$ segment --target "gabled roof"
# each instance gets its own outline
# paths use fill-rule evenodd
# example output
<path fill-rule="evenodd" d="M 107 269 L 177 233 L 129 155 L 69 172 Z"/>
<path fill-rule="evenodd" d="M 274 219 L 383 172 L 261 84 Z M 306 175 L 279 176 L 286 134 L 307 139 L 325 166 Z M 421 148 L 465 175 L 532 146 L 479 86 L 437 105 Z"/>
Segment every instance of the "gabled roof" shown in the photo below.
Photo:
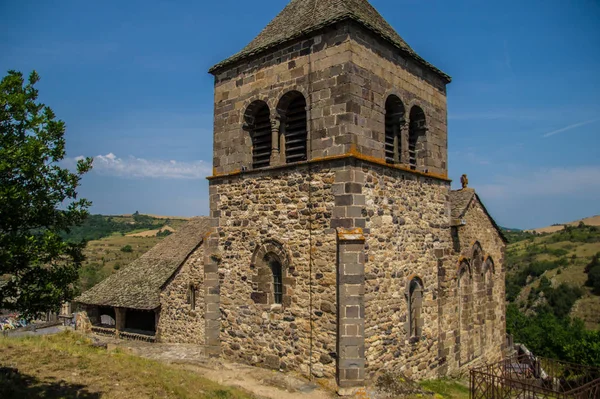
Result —
<path fill-rule="evenodd" d="M 497 224 L 493 218 L 489 213 L 480 198 L 472 188 L 466 188 L 458 190 L 450 191 L 451 217 L 453 221 L 463 218 L 469 206 L 474 199 L 477 200 L 480 205 L 494 227 L 504 242 L 508 242 L 501 228 Z"/>
<path fill-rule="evenodd" d="M 204 216 L 192 219 L 175 233 L 167 237 L 127 267 L 112 275 L 75 299 L 75 302 L 91 305 L 118 307 L 146 310 L 151 310 L 160 306 L 160 289 L 178 269 L 193 251 L 201 245 L 204 237 L 210 230 L 210 219 Z"/>
<path fill-rule="evenodd" d="M 414 51 L 398 34 L 370 3 L 366 0 L 292 0 L 263 30 L 260 34 L 245 47 L 242 51 L 214 66 L 208 71 L 212 73 L 225 66 L 283 43 L 306 35 L 317 30 L 343 20 L 354 20 L 389 42 L 402 51 L 408 54 L 443 77 L 449 83 L 450 77 L 417 55 Z"/>

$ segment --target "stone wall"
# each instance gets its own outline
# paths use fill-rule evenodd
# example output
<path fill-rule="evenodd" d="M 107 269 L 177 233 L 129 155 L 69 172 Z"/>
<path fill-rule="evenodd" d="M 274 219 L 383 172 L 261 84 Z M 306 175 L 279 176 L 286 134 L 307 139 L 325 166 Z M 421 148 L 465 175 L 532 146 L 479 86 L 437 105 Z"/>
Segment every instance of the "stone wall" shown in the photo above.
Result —
<path fill-rule="evenodd" d="M 363 191 L 366 195 L 366 206 L 364 210 L 366 217 L 367 253 L 366 272 L 366 327 L 365 331 L 367 371 L 370 376 L 383 368 L 417 378 L 435 378 L 440 359 L 438 353 L 439 324 L 438 319 L 438 257 L 436 251 L 450 246 L 451 240 L 449 229 L 448 200 L 449 182 L 422 177 L 393 169 L 364 164 L 363 169 L 366 179 Z M 413 277 L 420 277 L 424 286 L 421 315 L 422 321 L 422 335 L 417 338 L 410 337 L 407 328 L 408 307 L 407 296 L 407 287 Z"/>
<path fill-rule="evenodd" d="M 228 358 L 278 369 L 299 369 L 305 374 L 329 377 L 335 376 L 336 340 L 336 231 L 329 226 L 335 202 L 332 187 L 335 180 L 335 166 L 302 165 L 273 172 L 253 172 L 234 177 L 212 179 L 210 183 L 211 211 L 218 222 L 220 262 L 219 267 L 221 322 L 220 336 L 222 352 Z M 269 293 L 258 269 L 258 257 L 272 245 L 289 254 L 284 273 L 284 302 L 280 305 L 264 297 Z"/>
<path fill-rule="evenodd" d="M 457 276 L 458 267 L 461 262 L 468 262 L 471 270 L 472 306 L 473 311 L 472 324 L 471 362 L 497 361 L 502 357 L 506 339 L 505 300 L 505 284 L 504 251 L 506 245 L 476 195 L 467 209 L 463 218 L 465 224 L 454 228 L 455 248 L 461 257 L 456 260 L 456 268 L 453 274 L 455 280 Z M 456 369 L 464 365 L 457 364 L 459 351 L 455 346 L 454 351 L 455 355 L 453 368 Z M 460 336 L 458 326 L 447 326 L 447 331 L 454 330 L 454 337 Z M 464 345 L 464 340 L 461 336 L 457 341 Z"/>
<path fill-rule="evenodd" d="M 186 261 L 164 286 L 160 296 L 161 306 L 157 329 L 157 337 L 161 342 L 174 343 L 184 343 L 205 345 L 205 309 L 204 260 L 204 246 L 202 245 L 191 253 Z M 190 285 L 195 286 L 195 310 L 190 302 Z"/>

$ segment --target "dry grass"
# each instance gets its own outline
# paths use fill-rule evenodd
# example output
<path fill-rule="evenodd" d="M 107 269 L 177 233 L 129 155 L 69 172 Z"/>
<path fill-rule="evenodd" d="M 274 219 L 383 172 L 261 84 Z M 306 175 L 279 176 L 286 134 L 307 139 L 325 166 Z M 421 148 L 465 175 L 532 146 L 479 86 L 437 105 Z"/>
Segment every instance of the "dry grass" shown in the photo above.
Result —
<path fill-rule="evenodd" d="M 63 333 L 58 335 L 48 337 L 8 338 L 0 338 L 0 397 L 4 399 L 41 397 L 46 398 L 208 398 L 212 399 L 221 398 L 238 399 L 253 397 L 239 390 L 222 386 L 175 365 L 168 365 L 116 351 L 108 353 L 105 349 L 92 347 L 88 340 L 74 333 Z"/>
<path fill-rule="evenodd" d="M 579 220 L 561 225 L 555 226 L 549 226 L 541 228 L 529 230 L 525 230 L 528 232 L 547 233 L 553 233 L 564 229 L 564 225 L 577 226 L 581 222 L 589 226 L 600 226 L 600 214 L 595 216 Z"/>

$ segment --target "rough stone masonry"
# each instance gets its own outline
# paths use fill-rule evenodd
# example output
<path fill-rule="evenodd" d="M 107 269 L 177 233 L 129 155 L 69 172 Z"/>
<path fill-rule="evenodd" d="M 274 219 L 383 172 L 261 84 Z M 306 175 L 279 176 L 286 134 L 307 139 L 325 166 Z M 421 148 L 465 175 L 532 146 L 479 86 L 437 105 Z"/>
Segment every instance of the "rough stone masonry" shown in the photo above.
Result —
<path fill-rule="evenodd" d="M 211 227 L 164 284 L 157 286 L 160 293 L 156 338 L 164 342 L 204 343 L 207 354 L 282 370 L 298 370 L 306 375 L 335 379 L 342 393 L 351 392 L 384 370 L 422 379 L 455 374 L 476 364 L 501 358 L 505 340 L 504 261 L 505 238 L 472 188 L 451 192 L 447 160 L 447 114 L 446 87 L 451 78 L 418 56 L 366 0 L 293 0 L 244 50 L 210 69 L 215 81 L 213 174 L 209 179 Z"/>

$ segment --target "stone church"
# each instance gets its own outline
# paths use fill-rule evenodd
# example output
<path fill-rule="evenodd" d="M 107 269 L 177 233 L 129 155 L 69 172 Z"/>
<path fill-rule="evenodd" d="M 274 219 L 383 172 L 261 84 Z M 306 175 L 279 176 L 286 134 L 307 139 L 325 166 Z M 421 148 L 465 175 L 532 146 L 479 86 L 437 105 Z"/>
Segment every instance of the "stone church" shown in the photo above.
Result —
<path fill-rule="evenodd" d="M 78 301 L 85 306 L 96 331 L 134 337 L 143 335 L 160 342 L 195 343 L 203 346 L 207 355 L 327 378 L 335 378 L 341 390 L 355 388 L 385 369 L 419 379 L 455 374 L 478 363 L 501 359 L 505 340 L 504 237 L 473 188 L 451 191 L 447 159 L 448 151 L 446 86 L 452 79 L 417 54 L 366 0 L 294 0 L 242 51 L 211 68 L 215 86 L 213 175 L 209 178 L 210 218 L 197 218 L 133 263 L 82 295 Z"/>

